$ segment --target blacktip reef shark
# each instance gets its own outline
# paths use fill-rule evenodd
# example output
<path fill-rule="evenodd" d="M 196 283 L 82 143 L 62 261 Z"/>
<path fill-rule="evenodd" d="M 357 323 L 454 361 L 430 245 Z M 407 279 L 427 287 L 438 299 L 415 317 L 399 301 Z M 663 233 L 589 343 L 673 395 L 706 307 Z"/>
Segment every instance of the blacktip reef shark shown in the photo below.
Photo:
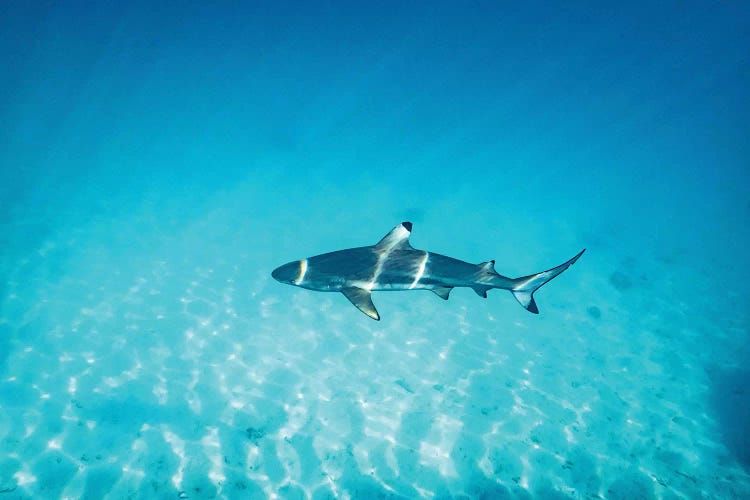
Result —
<path fill-rule="evenodd" d="M 534 314 L 539 312 L 534 299 L 534 292 L 567 269 L 579 259 L 585 249 L 563 264 L 542 272 L 519 278 L 508 278 L 497 273 L 494 268 L 495 261 L 491 260 L 477 265 L 442 255 L 413 248 L 409 242 L 412 226 L 411 222 L 401 222 L 375 245 L 335 251 L 288 263 L 276 268 L 271 275 L 280 282 L 316 291 L 340 292 L 357 308 L 372 319 L 379 320 L 380 316 L 371 299 L 371 291 L 418 290 L 430 290 L 446 301 L 454 287 L 469 287 L 486 299 L 488 290 L 495 288 L 509 290 L 523 307 Z"/>

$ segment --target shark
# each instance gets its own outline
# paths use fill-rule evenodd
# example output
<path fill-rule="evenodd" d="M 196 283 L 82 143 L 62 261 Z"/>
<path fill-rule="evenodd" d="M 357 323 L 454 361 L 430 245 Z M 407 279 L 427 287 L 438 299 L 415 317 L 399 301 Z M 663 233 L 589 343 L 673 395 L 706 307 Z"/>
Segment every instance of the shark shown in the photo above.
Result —
<path fill-rule="evenodd" d="M 579 259 L 584 252 L 585 248 L 566 262 L 545 271 L 518 278 L 505 277 L 494 271 L 495 260 L 474 264 L 436 253 L 413 248 L 409 240 L 413 226 L 408 220 L 396 226 L 375 245 L 339 250 L 287 263 L 272 271 L 272 277 L 279 282 L 315 291 L 340 292 L 363 313 L 374 320 L 380 320 L 380 316 L 372 300 L 371 293 L 377 291 L 429 290 L 446 301 L 454 287 L 467 287 L 472 289 L 480 296 L 486 299 L 488 290 L 495 289 L 508 290 L 525 309 L 534 314 L 540 313 L 533 295 L 537 290 L 567 269 Z"/>

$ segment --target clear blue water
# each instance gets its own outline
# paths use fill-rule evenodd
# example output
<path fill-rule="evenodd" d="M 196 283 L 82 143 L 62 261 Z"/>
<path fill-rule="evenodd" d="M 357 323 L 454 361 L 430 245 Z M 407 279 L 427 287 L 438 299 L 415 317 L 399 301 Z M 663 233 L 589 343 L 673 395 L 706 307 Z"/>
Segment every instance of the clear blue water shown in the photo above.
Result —
<path fill-rule="evenodd" d="M 739 2 L 592 3 L 576 7 L 474 3 L 302 3 L 190 5 L 143 2 L 4 2 L 0 8 L 0 351 L 0 498 L 598 498 L 734 498 L 750 496 L 750 422 L 748 217 L 750 213 L 749 3 Z M 476 263 L 496 258 L 498 272 L 513 277 L 548 269 L 588 247 L 578 263 L 538 293 L 539 317 L 522 310 L 508 292 L 492 291 L 487 300 L 458 288 L 446 303 L 428 292 L 375 293 L 382 322 L 367 319 L 340 295 L 307 291 L 274 282 L 269 272 L 284 262 L 334 249 L 373 244 L 402 219 L 414 222 L 413 245 Z"/>

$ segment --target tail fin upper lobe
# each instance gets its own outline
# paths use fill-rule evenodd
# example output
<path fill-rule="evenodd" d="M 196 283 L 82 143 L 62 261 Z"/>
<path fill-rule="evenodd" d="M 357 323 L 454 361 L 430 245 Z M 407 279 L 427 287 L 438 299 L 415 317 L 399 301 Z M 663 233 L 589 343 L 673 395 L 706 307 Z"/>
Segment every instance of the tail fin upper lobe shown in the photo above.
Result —
<path fill-rule="evenodd" d="M 520 304 L 529 311 L 537 315 L 539 311 L 533 296 L 534 292 L 567 269 L 570 266 L 576 262 L 585 251 L 585 248 L 581 252 L 566 262 L 554 268 L 535 274 L 519 278 L 513 280 L 514 284 L 511 291 Z"/>

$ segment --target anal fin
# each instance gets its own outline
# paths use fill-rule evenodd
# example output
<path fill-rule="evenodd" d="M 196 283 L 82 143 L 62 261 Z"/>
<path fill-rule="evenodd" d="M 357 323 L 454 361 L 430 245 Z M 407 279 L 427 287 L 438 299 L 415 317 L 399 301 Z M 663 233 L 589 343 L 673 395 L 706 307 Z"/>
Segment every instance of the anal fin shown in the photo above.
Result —
<path fill-rule="evenodd" d="M 449 296 L 450 293 L 453 288 L 454 287 L 437 287 L 439 288 L 434 288 L 430 289 L 430 290 L 441 298 L 445 300 L 448 300 Z"/>
<path fill-rule="evenodd" d="M 371 297 L 371 292 L 362 288 L 354 287 L 346 287 L 341 290 L 342 294 L 355 306 L 366 315 L 375 320 L 380 320 L 380 316 L 373 303 Z"/>
<path fill-rule="evenodd" d="M 493 287 L 485 286 L 474 286 L 473 289 L 478 295 L 484 298 L 487 298 L 487 291 L 491 289 Z"/>

